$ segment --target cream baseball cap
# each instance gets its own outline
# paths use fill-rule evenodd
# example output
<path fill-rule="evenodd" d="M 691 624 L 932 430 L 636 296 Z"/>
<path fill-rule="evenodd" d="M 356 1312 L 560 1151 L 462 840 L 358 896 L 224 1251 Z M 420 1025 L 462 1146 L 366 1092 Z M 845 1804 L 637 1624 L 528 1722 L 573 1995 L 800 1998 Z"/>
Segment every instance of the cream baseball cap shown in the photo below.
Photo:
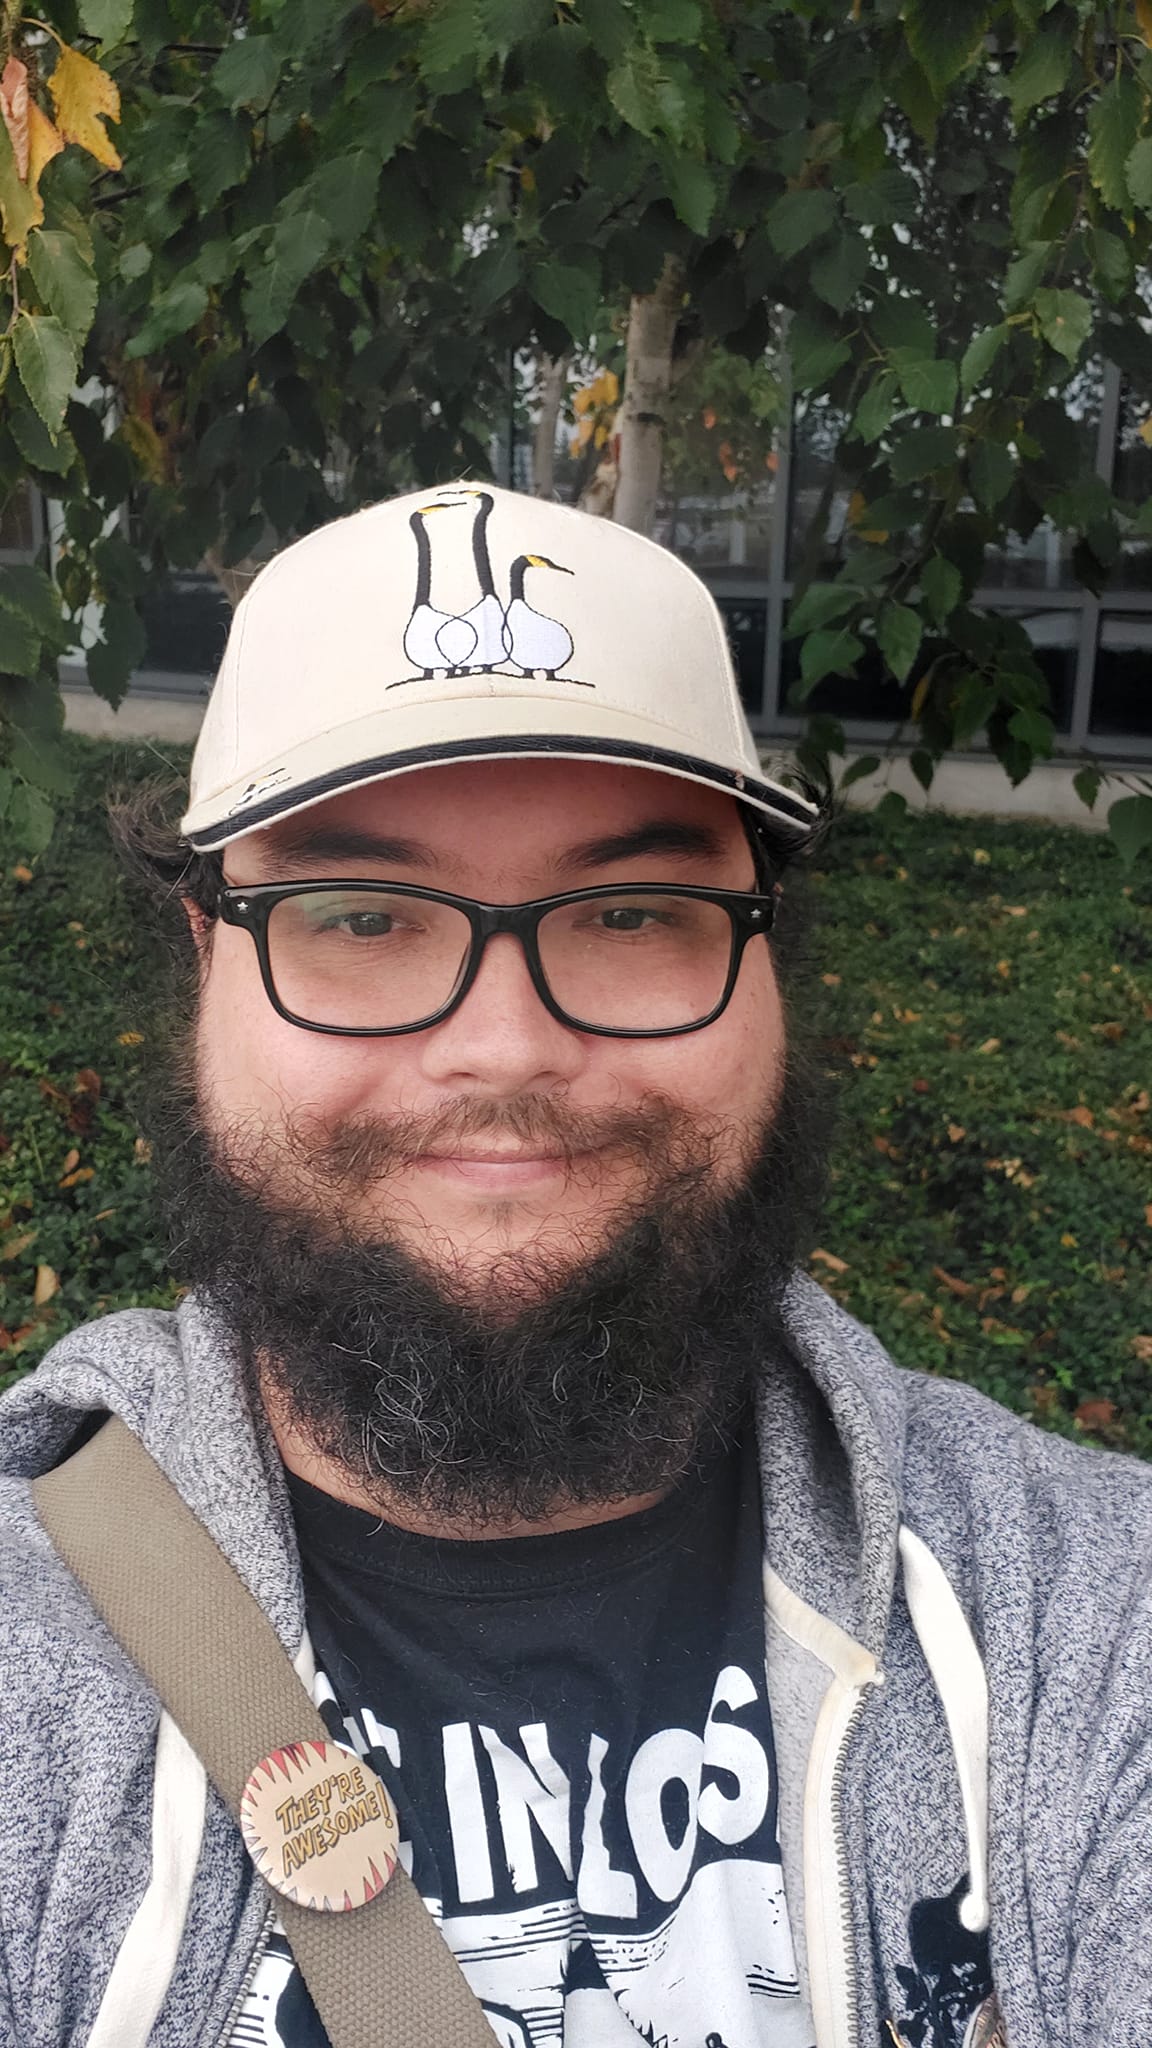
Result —
<path fill-rule="evenodd" d="M 459 483 L 383 502 L 326 526 L 283 550 L 259 575 L 237 610 L 195 752 L 184 836 L 203 852 L 347 789 L 440 762 L 520 755 L 625 761 L 721 788 L 762 813 L 782 839 L 796 843 L 811 833 L 817 810 L 804 797 L 764 776 L 741 703 L 721 617 L 705 585 L 671 553 L 620 525 L 562 506 L 484 485 Z"/>

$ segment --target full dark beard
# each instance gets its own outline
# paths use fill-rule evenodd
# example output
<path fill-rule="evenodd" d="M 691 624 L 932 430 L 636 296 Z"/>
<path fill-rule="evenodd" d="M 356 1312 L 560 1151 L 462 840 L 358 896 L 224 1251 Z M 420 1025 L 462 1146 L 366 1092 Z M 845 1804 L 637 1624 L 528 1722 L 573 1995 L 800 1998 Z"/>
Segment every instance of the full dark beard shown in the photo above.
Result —
<path fill-rule="evenodd" d="M 383 1236 L 368 1238 L 348 1221 L 346 1195 L 405 1154 L 393 1131 L 360 1126 L 259 1146 L 248 1133 L 210 1140 L 189 1084 L 177 1077 L 153 1126 L 157 1178 L 179 1278 L 201 1287 L 239 1347 L 254 1395 L 264 1394 L 386 1514 L 402 1504 L 472 1525 L 541 1520 L 561 1503 L 614 1502 L 666 1488 L 734 1427 L 781 1332 L 781 1298 L 814 1219 L 823 1183 L 827 1117 L 808 1076 L 792 1062 L 753 1164 L 737 1191 L 717 1194 L 709 1141 L 685 1131 L 659 1105 L 615 1135 L 645 1160 L 644 1196 L 615 1220 L 611 1240 L 559 1274 L 540 1249 L 500 1255 L 479 1298 Z M 538 1132 L 539 1114 L 528 1106 L 519 1123 Z M 309 1150 L 308 1183 L 290 1168 Z"/>

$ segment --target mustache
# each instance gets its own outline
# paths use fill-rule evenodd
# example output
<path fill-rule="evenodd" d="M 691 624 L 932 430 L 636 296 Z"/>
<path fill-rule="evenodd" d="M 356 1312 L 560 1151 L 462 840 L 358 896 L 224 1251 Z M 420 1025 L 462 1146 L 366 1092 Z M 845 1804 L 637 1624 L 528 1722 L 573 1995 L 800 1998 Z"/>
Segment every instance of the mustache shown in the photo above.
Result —
<path fill-rule="evenodd" d="M 609 1159 L 639 1159 L 663 1173 L 686 1163 L 689 1156 L 697 1170 L 711 1162 L 717 1134 L 685 1119 L 682 1109 L 666 1098 L 649 1095 L 642 1105 L 603 1110 L 578 1109 L 556 1097 L 531 1094 L 500 1101 L 463 1097 L 426 1112 L 362 1113 L 332 1120 L 300 1111 L 284 1126 L 285 1147 L 294 1162 L 335 1191 L 356 1195 L 405 1171 L 425 1157 L 464 1154 L 482 1140 L 556 1157 L 573 1177 Z M 236 1164 L 235 1140 L 230 1155 Z"/>

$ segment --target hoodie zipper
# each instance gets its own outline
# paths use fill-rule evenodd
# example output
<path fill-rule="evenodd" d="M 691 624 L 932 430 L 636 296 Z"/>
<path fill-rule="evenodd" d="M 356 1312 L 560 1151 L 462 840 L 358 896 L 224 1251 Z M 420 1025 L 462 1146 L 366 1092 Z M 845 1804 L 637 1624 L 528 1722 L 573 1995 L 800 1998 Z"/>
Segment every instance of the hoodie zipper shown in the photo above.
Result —
<path fill-rule="evenodd" d="M 853 1889 L 843 1809 L 844 1782 L 850 1748 L 866 1706 L 869 1689 L 884 1681 L 880 1671 L 856 1682 L 835 1681 L 841 1697 L 826 1701 L 824 1728 L 818 1731 L 812 1760 L 818 1777 L 810 1787 L 813 1799 L 808 1850 L 805 1859 L 805 1886 L 810 1978 L 818 2048 L 861 2048 L 860 1989 L 853 1910 Z"/>
<path fill-rule="evenodd" d="M 216 2048 L 229 2048 L 237 2025 L 259 1969 L 267 1952 L 274 1929 L 277 1909 L 274 1901 L 269 1900 L 258 1937 L 243 1979 L 227 2015 L 222 2030 L 217 2039 Z"/>
<path fill-rule="evenodd" d="M 868 1690 L 862 1689 L 848 1718 L 833 1768 L 831 1782 L 832 1831 L 836 1855 L 840 1921 L 845 1986 L 844 2033 L 846 2048 L 860 2048 L 859 1974 L 852 1906 L 852 1892 L 846 1831 L 843 1818 L 843 1791 L 849 1750 L 865 1709 Z"/>

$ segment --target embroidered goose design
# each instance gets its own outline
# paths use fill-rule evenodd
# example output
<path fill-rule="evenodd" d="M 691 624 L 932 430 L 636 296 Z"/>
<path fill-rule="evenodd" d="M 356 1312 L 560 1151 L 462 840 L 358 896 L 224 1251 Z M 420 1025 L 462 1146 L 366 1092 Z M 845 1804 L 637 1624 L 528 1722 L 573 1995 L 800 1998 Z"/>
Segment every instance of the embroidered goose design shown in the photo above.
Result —
<path fill-rule="evenodd" d="M 418 561 L 417 582 L 413 608 L 405 631 L 403 643 L 405 654 L 427 681 L 437 669 L 446 669 L 453 674 L 460 672 L 462 664 L 475 649 L 477 642 L 476 629 L 467 619 L 438 609 L 431 604 L 432 563 L 430 539 L 425 523 L 427 518 L 438 512 L 449 509 L 446 504 L 429 504 L 417 509 L 410 517 L 409 524 L 416 540 Z"/>
<path fill-rule="evenodd" d="M 572 571 L 544 557 L 533 554 L 521 554 L 513 563 L 510 574 L 510 601 L 505 617 L 508 655 L 526 675 L 541 673 L 550 680 L 555 680 L 557 671 L 571 658 L 573 651 L 572 637 L 565 626 L 530 606 L 524 596 L 525 575 L 529 569 L 548 569 L 570 575 Z"/>

